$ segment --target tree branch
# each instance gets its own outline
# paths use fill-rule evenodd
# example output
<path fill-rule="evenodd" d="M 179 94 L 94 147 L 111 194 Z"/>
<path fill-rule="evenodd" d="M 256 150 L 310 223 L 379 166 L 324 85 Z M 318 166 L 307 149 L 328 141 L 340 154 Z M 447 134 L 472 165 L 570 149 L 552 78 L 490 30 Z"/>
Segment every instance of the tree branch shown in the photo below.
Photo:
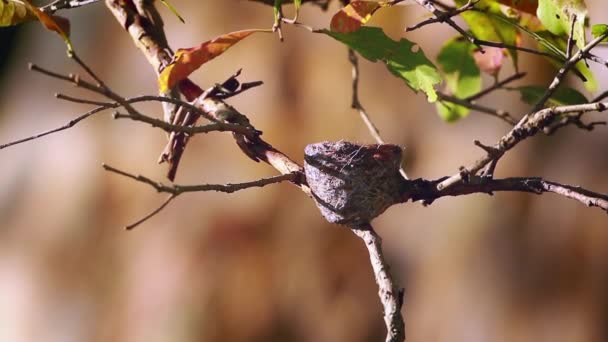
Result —
<path fill-rule="evenodd" d="M 578 201 L 589 207 L 598 207 L 608 213 L 608 195 L 598 193 L 576 186 L 566 185 L 551 181 L 545 180 L 539 177 L 519 177 L 500 179 L 493 179 L 485 177 L 475 176 L 470 176 L 467 182 L 458 183 L 453 186 L 438 190 L 438 184 L 442 183 L 444 179 L 432 181 L 420 179 L 413 180 L 407 186 L 408 199 L 415 201 L 421 201 L 425 205 L 429 205 L 438 198 L 450 196 L 459 196 L 479 193 L 486 194 L 505 191 L 510 192 L 524 192 L 537 194 L 550 193 L 554 193 L 564 197 Z"/>
<path fill-rule="evenodd" d="M 390 266 L 386 261 L 382 249 L 382 238 L 376 233 L 370 223 L 361 227 L 352 227 L 351 229 L 355 235 L 362 239 L 368 251 L 376 282 L 378 286 L 379 290 L 378 294 L 383 308 L 384 319 L 387 329 L 386 342 L 400 342 L 405 340 L 405 328 L 401 310 L 404 300 L 404 290 L 397 285 L 390 272 Z"/>
<path fill-rule="evenodd" d="M 607 37 L 608 33 L 605 33 L 592 41 L 570 58 L 559 71 L 545 93 L 535 106 L 533 111 L 525 115 L 510 132 L 505 135 L 497 144 L 492 147 L 501 153 L 492 156 L 486 155 L 478 160 L 470 166 L 464 169 L 465 172 L 460 172 L 450 177 L 437 185 L 439 190 L 452 186 L 462 181 L 462 175 L 467 174 L 474 175 L 491 162 L 497 161 L 506 152 L 527 138 L 533 136 L 546 127 L 560 114 L 579 112 L 602 111 L 606 110 L 608 103 L 597 102 L 588 104 L 558 107 L 542 109 L 547 100 L 553 95 L 562 81 L 568 71 L 579 61 L 594 47 Z"/>

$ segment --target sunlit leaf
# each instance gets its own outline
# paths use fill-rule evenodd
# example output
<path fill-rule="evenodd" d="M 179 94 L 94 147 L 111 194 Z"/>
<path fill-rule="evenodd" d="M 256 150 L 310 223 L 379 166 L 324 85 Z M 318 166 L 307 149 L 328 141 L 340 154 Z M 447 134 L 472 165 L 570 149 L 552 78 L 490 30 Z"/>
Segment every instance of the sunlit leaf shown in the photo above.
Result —
<path fill-rule="evenodd" d="M 176 83 L 186 78 L 201 66 L 207 62 L 220 55 L 238 42 L 256 32 L 272 32 L 269 30 L 259 29 L 246 30 L 238 31 L 222 35 L 203 43 L 199 46 L 187 49 L 178 49 L 175 54 L 175 58 L 174 62 L 165 68 L 159 76 L 159 87 L 161 92 L 171 89 Z"/>
<path fill-rule="evenodd" d="M 437 58 L 437 62 L 441 67 L 445 75 L 447 85 L 453 95 L 459 98 L 465 98 L 474 94 L 481 90 L 481 75 L 480 70 L 476 64 L 472 55 L 476 47 L 472 44 L 461 37 L 456 37 L 448 41 L 442 48 Z"/>
<path fill-rule="evenodd" d="M 0 27 L 12 26 L 28 21 L 37 19 L 33 12 L 29 10 L 27 6 L 21 2 L 10 0 L 6 1 L 0 0 Z"/>
<path fill-rule="evenodd" d="M 185 21 L 174 6 L 167 0 L 160 0 L 182 23 L 185 23 Z"/>
<path fill-rule="evenodd" d="M 387 4 L 371 1 L 352 1 L 351 3 L 344 7 L 332 17 L 330 25 L 331 31 L 343 33 L 347 33 L 356 31 L 361 28 L 361 26 L 368 22 L 375 11 Z"/>
<path fill-rule="evenodd" d="M 582 48 L 586 45 L 585 32 L 585 24 L 588 12 L 585 4 L 583 0 L 539 0 L 539 5 L 537 11 L 537 15 L 547 30 L 556 35 L 561 36 L 567 36 L 570 34 L 572 19 L 576 18 L 574 29 L 573 37 L 576 41 L 578 47 Z"/>
<path fill-rule="evenodd" d="M 557 106 L 572 105 L 588 103 L 588 101 L 586 97 L 575 89 L 562 87 L 557 89 L 553 96 L 547 101 L 546 106 Z M 531 105 L 535 105 L 541 100 L 547 89 L 546 87 L 536 86 L 524 86 L 516 88 L 520 93 L 523 101 Z"/>
<path fill-rule="evenodd" d="M 356 31 L 349 33 L 334 32 L 327 30 L 321 30 L 317 32 L 326 34 L 343 43 L 359 53 L 363 57 L 373 62 L 380 61 L 384 62 L 389 70 L 398 77 L 403 79 L 409 87 L 416 91 L 423 91 L 427 96 L 429 102 L 434 102 L 438 99 L 434 86 L 441 82 L 441 78 L 436 68 L 427 58 L 417 45 L 405 39 L 399 41 L 395 41 L 388 37 L 380 28 L 370 27 L 363 27 Z"/>
<path fill-rule="evenodd" d="M 604 24 L 597 24 L 592 26 L 592 34 L 594 38 L 596 38 L 606 34 L 607 32 L 608 34 L 608 25 Z M 603 42 L 608 42 L 608 38 L 607 38 L 603 40 L 601 41 Z"/>
<path fill-rule="evenodd" d="M 481 90 L 482 81 L 480 71 L 472 55 L 476 47 L 462 37 L 459 36 L 448 41 L 442 48 L 437 58 L 437 62 L 441 67 L 444 73 L 447 87 L 452 95 L 458 98 L 463 99 L 476 93 Z M 454 121 L 460 118 L 467 116 L 469 112 L 468 108 L 439 100 L 436 105 L 440 117 L 446 121 Z"/>
<path fill-rule="evenodd" d="M 467 116 L 470 112 L 469 108 L 452 103 L 446 101 L 438 100 L 435 105 L 438 113 L 441 118 L 442 119 L 447 122 L 454 122 L 458 120 Z"/>

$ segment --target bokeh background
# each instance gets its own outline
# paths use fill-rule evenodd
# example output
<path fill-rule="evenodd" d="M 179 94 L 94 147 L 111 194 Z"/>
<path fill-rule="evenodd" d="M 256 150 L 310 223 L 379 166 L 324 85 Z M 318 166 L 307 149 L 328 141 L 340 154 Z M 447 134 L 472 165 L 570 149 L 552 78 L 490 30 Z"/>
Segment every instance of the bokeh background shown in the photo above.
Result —
<path fill-rule="evenodd" d="M 311 200 L 287 183 L 230 194 L 202 193 L 181 196 L 162 213 L 131 232 L 121 229 L 159 205 L 165 197 L 146 186 L 102 171 L 101 162 L 161 180 L 166 169 L 155 162 L 167 139 L 161 131 L 127 121 L 113 121 L 109 112 L 90 119 L 62 133 L 0 151 L 0 341 L 381 341 L 385 336 L 381 308 L 365 248 L 349 230 L 324 222 Z M 429 207 L 411 203 L 391 208 L 374 222 L 384 241 L 386 253 L 396 278 L 407 289 L 404 310 L 409 341 L 608 341 L 608 219 L 603 212 L 554 195 L 500 194 L 441 199 Z M 259 34 L 244 41 L 194 74 L 193 79 L 206 88 L 243 67 L 243 81 L 262 80 L 266 83 L 231 100 L 275 146 L 301 162 L 306 144 L 339 138 L 368 144 L 373 141 L 356 113 L 350 109 L 350 70 L 346 48 L 328 37 L 285 26 L 285 43 L 273 35 Z M 413 177 L 435 178 L 451 174 L 483 153 L 471 141 L 494 142 L 510 128 L 497 119 L 476 112 L 453 125 L 443 122 L 422 95 L 417 95 L 380 65 L 362 61 L 361 98 L 387 141 L 406 147 L 405 169 Z M 64 44 L 55 36 L 34 23 L 0 31 L 0 144 L 63 124 L 89 107 L 55 100 L 53 94 L 89 95 L 74 87 L 26 70 L 30 61 L 59 72 L 81 72 L 65 55 Z M 538 136 L 520 145 L 499 164 L 498 176 L 539 176 L 608 193 L 608 135 L 605 127 L 590 133 L 568 127 L 552 137 Z M 65 13 L 71 20 L 73 41 L 80 55 L 115 90 L 125 96 L 156 93 L 154 72 L 101 2 Z M 224 32 L 271 26 L 272 8 L 245 0 L 201 1 L 172 1 L 188 21 L 183 25 L 163 7 L 167 34 L 173 47 L 191 47 Z M 229 134 L 216 133 L 191 139 L 178 175 L 179 184 L 241 182 L 274 175 L 272 167 L 251 162 L 235 146 Z M 428 17 L 418 6 L 404 6 L 378 12 L 371 25 L 381 25 L 392 38 L 406 37 L 416 42 L 434 60 L 443 41 L 456 34 L 446 25 L 435 25 L 404 35 L 403 28 Z M 521 55 L 521 68 L 530 73 L 522 84 L 549 84 L 554 71 L 540 58 Z M 515 94 L 499 92 L 481 101 L 485 104 L 508 109 L 517 117 L 527 110 Z M 334 3 L 326 14 L 314 6 L 303 6 L 301 20 L 315 27 L 326 27 L 339 4 Z M 608 5 L 602 0 L 587 0 L 592 24 L 608 22 Z M 602 89 L 608 89 L 608 69 L 593 65 Z M 140 106 L 147 114 L 161 116 L 160 105 Z M 596 52 L 608 59 L 607 47 Z"/>

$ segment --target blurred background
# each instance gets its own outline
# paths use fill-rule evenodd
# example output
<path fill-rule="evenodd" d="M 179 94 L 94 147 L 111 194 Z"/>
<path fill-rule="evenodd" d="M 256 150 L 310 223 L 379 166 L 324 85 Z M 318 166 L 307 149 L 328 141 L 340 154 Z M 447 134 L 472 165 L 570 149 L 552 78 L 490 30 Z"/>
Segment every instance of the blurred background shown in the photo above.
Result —
<path fill-rule="evenodd" d="M 251 189 L 232 194 L 200 193 L 180 196 L 165 211 L 131 232 L 122 229 L 158 206 L 165 198 L 149 187 L 101 170 L 102 162 L 162 181 L 166 167 L 155 163 L 166 141 L 165 133 L 141 124 L 112 120 L 109 112 L 89 119 L 67 131 L 0 151 L 0 341 L 149 341 L 384 341 L 385 329 L 373 276 L 365 247 L 348 229 L 325 223 L 311 200 L 289 183 Z M 442 199 L 428 207 L 410 203 L 392 207 L 374 222 L 397 280 L 407 289 L 404 309 L 408 341 L 608 341 L 608 220 L 604 212 L 558 196 L 499 193 Z M 242 42 L 192 75 L 203 88 L 220 82 L 242 67 L 242 81 L 263 80 L 264 84 L 229 101 L 247 115 L 270 143 L 300 162 L 307 144 L 327 140 L 373 141 L 357 114 L 350 109 L 351 71 L 346 48 L 330 38 L 287 26 L 283 43 L 274 35 L 259 34 Z M 406 147 L 404 166 L 411 177 L 432 179 L 448 175 L 483 154 L 473 143 L 474 138 L 491 145 L 510 128 L 503 122 L 477 112 L 454 124 L 444 123 L 422 95 L 417 95 L 380 65 L 361 60 L 361 100 L 387 141 Z M 0 144 L 62 125 L 90 107 L 55 100 L 54 92 L 90 97 L 83 90 L 26 70 L 29 61 L 62 73 L 81 72 L 66 56 L 62 41 L 33 22 L 14 29 L 0 29 Z M 608 193 L 608 131 L 601 126 L 592 133 L 568 127 L 552 137 L 539 136 L 522 143 L 499 164 L 497 176 L 539 176 Z M 116 91 L 125 97 L 157 92 L 154 72 L 101 2 L 62 14 L 71 19 L 73 43 L 82 58 Z M 272 26 L 272 7 L 243 0 L 207 1 L 172 1 L 187 21 L 183 25 L 162 6 L 171 47 L 190 47 L 228 31 Z M 176 180 L 180 184 L 220 183 L 248 181 L 277 174 L 269 165 L 252 163 L 237 148 L 229 134 L 215 133 L 191 139 Z M 435 60 L 442 42 L 456 34 L 447 25 L 433 25 L 406 35 L 402 29 L 428 17 L 418 6 L 402 6 L 378 12 L 370 25 L 381 25 L 392 38 L 406 37 L 418 43 L 430 59 Z M 549 84 L 554 72 L 543 59 L 521 54 L 521 69 L 531 74 L 519 84 Z M 484 99 L 481 103 L 508 110 L 519 118 L 527 109 L 516 94 L 501 92 Z M 314 6 L 303 6 L 301 20 L 315 27 L 326 27 L 338 6 L 337 0 L 326 13 Z M 592 24 L 608 22 L 608 5 L 602 0 L 587 0 Z M 608 69 L 591 64 L 603 90 L 608 88 Z M 160 105 L 139 106 L 147 114 L 162 117 Z M 596 53 L 608 59 L 608 48 L 599 48 Z M 507 77 L 513 70 L 506 66 L 500 76 Z"/>

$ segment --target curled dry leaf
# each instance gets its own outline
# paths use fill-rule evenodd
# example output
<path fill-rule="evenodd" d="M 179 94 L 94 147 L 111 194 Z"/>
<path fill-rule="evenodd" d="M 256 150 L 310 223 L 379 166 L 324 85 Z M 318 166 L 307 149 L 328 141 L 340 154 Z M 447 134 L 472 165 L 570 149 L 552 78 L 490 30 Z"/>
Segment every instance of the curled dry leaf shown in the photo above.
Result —
<path fill-rule="evenodd" d="M 379 8 L 387 6 L 387 4 L 383 2 L 365 1 L 353 1 L 343 8 L 333 16 L 330 24 L 330 28 L 332 32 L 348 33 L 356 31 L 363 25 L 369 21 L 371 17 Z"/>
<path fill-rule="evenodd" d="M 174 62 L 165 68 L 161 73 L 158 80 L 160 91 L 164 92 L 174 87 L 180 81 L 185 79 L 193 72 L 205 63 L 218 56 L 243 39 L 257 32 L 271 32 L 270 30 L 262 29 L 252 29 L 233 32 L 219 36 L 209 41 L 203 43 L 199 46 L 187 49 L 178 49 L 176 53 Z"/>

